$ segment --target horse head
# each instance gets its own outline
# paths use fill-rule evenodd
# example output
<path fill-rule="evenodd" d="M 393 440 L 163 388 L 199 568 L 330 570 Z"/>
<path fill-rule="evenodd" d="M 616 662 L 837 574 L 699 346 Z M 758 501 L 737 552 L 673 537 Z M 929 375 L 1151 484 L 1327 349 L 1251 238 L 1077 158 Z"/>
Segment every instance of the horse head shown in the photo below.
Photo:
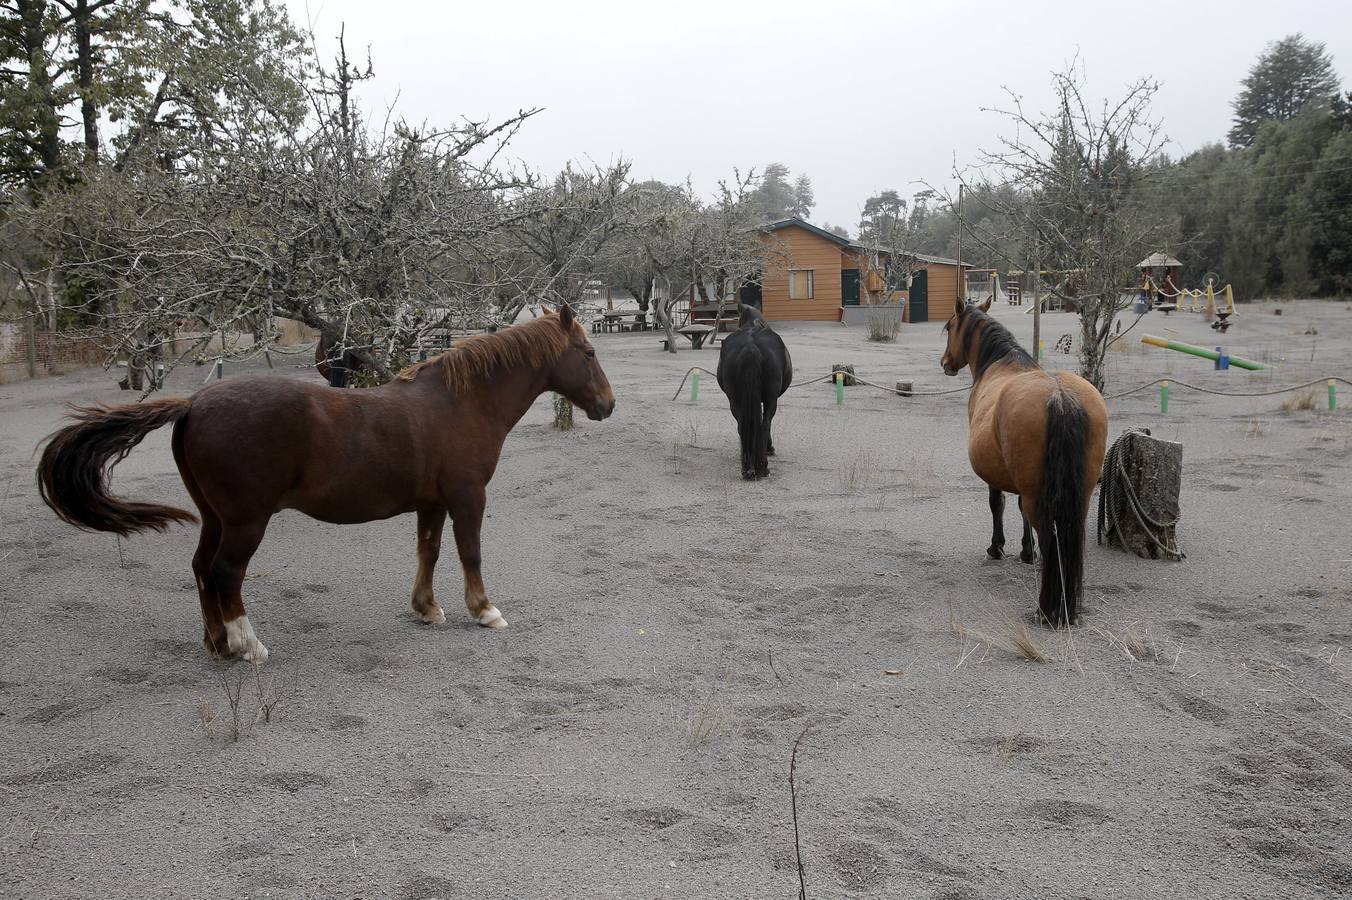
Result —
<path fill-rule="evenodd" d="M 567 337 L 567 344 L 548 374 L 547 388 L 560 394 L 585 412 L 589 419 L 599 421 L 605 419 L 613 412 L 616 402 L 612 388 L 596 357 L 595 350 L 581 324 L 576 319 L 570 305 L 563 304 L 557 310 L 557 323 Z"/>
<path fill-rule="evenodd" d="M 738 323 L 739 330 L 753 326 L 768 327 L 765 319 L 761 311 L 754 307 L 746 304 L 738 303 L 739 320 Z"/>
<path fill-rule="evenodd" d="M 978 310 L 984 313 L 990 309 L 992 298 L 988 298 L 983 304 L 971 304 L 960 297 L 956 302 L 954 313 L 947 322 L 944 329 L 947 336 L 946 347 L 941 360 L 945 375 L 954 376 L 968 364 L 966 340 L 966 330 L 963 326 L 971 311 Z"/>

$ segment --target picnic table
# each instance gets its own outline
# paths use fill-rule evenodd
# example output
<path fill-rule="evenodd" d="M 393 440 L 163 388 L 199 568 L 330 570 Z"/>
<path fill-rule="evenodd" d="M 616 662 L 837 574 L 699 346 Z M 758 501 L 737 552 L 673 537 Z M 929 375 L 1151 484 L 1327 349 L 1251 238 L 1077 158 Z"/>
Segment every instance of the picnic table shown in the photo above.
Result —
<path fill-rule="evenodd" d="M 700 349 L 705 340 L 715 331 L 713 326 L 702 324 L 690 324 L 677 329 L 677 332 L 688 338 L 691 342 L 693 349 Z"/>
<path fill-rule="evenodd" d="M 602 312 L 601 317 L 594 322 L 594 330 L 613 331 L 625 331 L 625 318 L 632 316 L 636 320 L 630 324 L 631 329 L 641 330 L 647 328 L 646 313 L 633 309 L 624 310 L 607 310 Z"/>
<path fill-rule="evenodd" d="M 724 317 L 718 317 L 719 307 L 717 303 L 692 305 L 689 309 L 689 313 L 691 324 L 709 324 L 721 331 L 735 330 L 739 320 L 736 303 L 725 303 L 723 307 Z M 731 311 L 732 315 L 725 315 Z"/>

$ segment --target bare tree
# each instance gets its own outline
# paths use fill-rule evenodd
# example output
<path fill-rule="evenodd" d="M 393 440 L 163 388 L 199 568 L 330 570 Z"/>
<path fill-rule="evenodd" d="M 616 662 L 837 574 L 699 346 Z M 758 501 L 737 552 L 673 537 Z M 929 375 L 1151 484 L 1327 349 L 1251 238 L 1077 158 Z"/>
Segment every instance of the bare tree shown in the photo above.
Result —
<path fill-rule="evenodd" d="M 1151 103 L 1158 85 L 1146 79 L 1131 85 L 1121 99 L 1094 107 L 1086 100 L 1082 71 L 1073 65 L 1067 71 L 1053 75 L 1056 109 L 1043 115 L 1025 110 L 1019 97 L 1009 92 L 1010 108 L 996 109 L 1012 126 L 1013 135 L 1002 137 L 997 149 L 982 151 L 982 174 L 1008 190 L 987 191 L 987 203 L 1006 218 L 1026 247 L 1036 247 L 1044 266 L 1063 274 L 1045 287 L 1064 300 L 1072 301 L 1081 321 L 1081 374 L 1102 391 L 1105 383 L 1104 362 L 1116 316 L 1130 304 L 1136 261 L 1157 249 L 1168 228 L 1162 217 L 1140 200 L 1146 183 L 1159 168 L 1147 165 L 1160 154 L 1164 141 L 1159 122 L 1151 118 Z"/>
<path fill-rule="evenodd" d="M 511 199 L 534 188 L 532 181 L 496 163 L 504 146 L 534 111 L 529 109 L 496 124 L 468 121 L 443 129 L 416 128 L 396 121 L 372 133 L 350 107 L 350 83 L 363 73 L 340 58 L 340 68 L 331 74 L 320 70 L 303 87 L 312 107 L 311 126 L 300 132 L 239 131 L 217 140 L 212 166 L 168 169 L 153 154 L 87 168 L 78 184 L 25 214 L 29 230 L 67 248 L 62 266 L 67 282 L 82 289 L 68 292 L 70 304 L 99 318 L 110 352 L 128 357 L 134 387 L 181 331 L 200 335 L 166 363 L 200 356 L 214 334 L 213 355 L 228 359 L 258 354 L 276 345 L 275 318 L 290 318 L 316 329 L 341 353 L 351 353 L 379 379 L 391 377 L 432 329 L 491 320 L 503 296 L 517 296 L 516 286 L 529 279 L 505 251 L 503 237 L 519 213 Z"/>
<path fill-rule="evenodd" d="M 720 182 L 714 200 L 702 202 L 689 182 L 681 185 L 650 184 L 637 193 L 635 226 L 618 250 L 642 261 L 647 282 L 664 285 L 666 289 L 652 292 L 655 317 L 666 331 L 668 352 L 676 353 L 674 309 L 686 297 L 722 304 L 746 282 L 759 279 L 768 267 L 786 264 L 778 241 L 763 231 L 756 191 L 760 185 L 754 172 L 734 172 L 733 180 Z"/>

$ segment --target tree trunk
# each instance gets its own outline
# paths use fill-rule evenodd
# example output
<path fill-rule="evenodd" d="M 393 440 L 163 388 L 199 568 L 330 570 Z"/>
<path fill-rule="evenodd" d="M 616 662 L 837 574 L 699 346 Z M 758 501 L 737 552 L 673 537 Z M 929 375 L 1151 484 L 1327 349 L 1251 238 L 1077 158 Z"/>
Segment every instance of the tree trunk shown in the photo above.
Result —
<path fill-rule="evenodd" d="M 1145 431 L 1129 431 L 1120 436 L 1108 452 L 1103 472 L 1099 506 L 1099 542 L 1106 536 L 1108 544 L 1149 559 L 1182 559 L 1183 555 L 1177 545 L 1176 527 L 1180 517 L 1179 495 L 1181 482 L 1182 444 L 1153 438 Z"/>
<path fill-rule="evenodd" d="M 43 169 L 35 180 L 41 182 L 58 175 L 61 169 L 60 130 L 60 118 L 49 66 L 51 61 L 46 52 L 45 14 L 48 6 L 45 0 L 17 0 L 16 7 L 22 22 L 23 48 L 28 54 L 30 89 L 37 97 L 40 108 L 37 124 L 37 150 Z"/>
<path fill-rule="evenodd" d="M 98 121 L 98 108 L 94 99 L 93 82 L 93 58 L 90 13 L 87 0 L 76 0 L 72 20 L 76 35 L 76 59 L 77 81 L 80 97 L 86 162 L 97 161 L 99 150 Z"/>
<path fill-rule="evenodd" d="M 667 349 L 670 354 L 677 354 L 675 333 L 672 312 L 675 300 L 667 298 L 655 301 L 654 306 L 655 313 L 660 319 L 665 331 L 667 343 Z"/>

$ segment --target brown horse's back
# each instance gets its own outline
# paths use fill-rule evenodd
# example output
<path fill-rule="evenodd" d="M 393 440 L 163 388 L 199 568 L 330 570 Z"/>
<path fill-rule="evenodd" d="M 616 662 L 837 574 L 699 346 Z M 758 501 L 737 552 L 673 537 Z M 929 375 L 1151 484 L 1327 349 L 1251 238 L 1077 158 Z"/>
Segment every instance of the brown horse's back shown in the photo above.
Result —
<path fill-rule="evenodd" d="M 1008 493 L 1020 494 L 1028 502 L 1034 502 L 1041 483 L 1046 451 L 1047 401 L 1055 392 L 1064 391 L 1073 396 L 1086 411 L 1089 422 L 1090 486 L 1098 481 L 1107 438 L 1107 412 L 1102 396 L 1085 380 L 1072 372 L 1026 369 L 1006 372 L 991 371 L 969 400 L 970 433 L 969 454 L 973 470 L 991 486 Z"/>
<path fill-rule="evenodd" d="M 180 465 L 218 516 L 230 522 L 293 508 L 326 522 L 351 523 L 390 517 L 438 503 L 445 449 L 427 446 L 434 431 L 418 419 L 428 417 L 427 398 L 414 405 L 415 393 L 426 389 L 415 383 L 398 382 L 377 389 L 337 391 L 327 387 L 276 376 L 242 377 L 210 386 L 194 395 L 189 413 L 177 425 L 182 449 Z M 443 434 L 443 442 L 454 443 L 454 434 Z"/>

